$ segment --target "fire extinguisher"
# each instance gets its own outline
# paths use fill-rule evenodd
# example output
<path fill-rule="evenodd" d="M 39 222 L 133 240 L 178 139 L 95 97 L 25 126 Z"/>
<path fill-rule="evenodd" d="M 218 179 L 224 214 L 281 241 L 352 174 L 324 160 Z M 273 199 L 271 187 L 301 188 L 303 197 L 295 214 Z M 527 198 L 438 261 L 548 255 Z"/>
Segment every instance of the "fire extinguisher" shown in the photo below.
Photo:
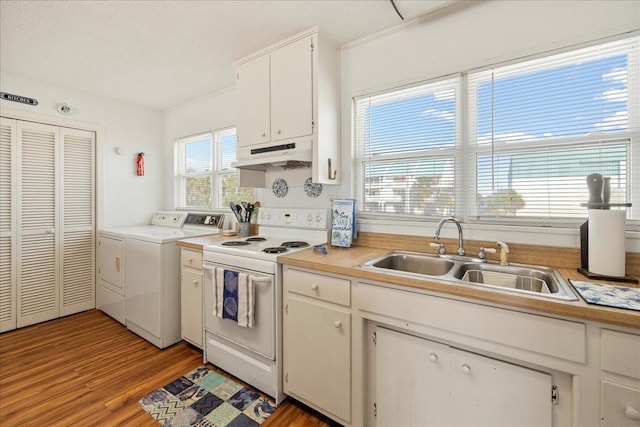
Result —
<path fill-rule="evenodd" d="M 137 175 L 140 176 L 144 176 L 144 154 L 145 153 L 142 152 L 138 153 L 136 162 L 137 164 Z"/>

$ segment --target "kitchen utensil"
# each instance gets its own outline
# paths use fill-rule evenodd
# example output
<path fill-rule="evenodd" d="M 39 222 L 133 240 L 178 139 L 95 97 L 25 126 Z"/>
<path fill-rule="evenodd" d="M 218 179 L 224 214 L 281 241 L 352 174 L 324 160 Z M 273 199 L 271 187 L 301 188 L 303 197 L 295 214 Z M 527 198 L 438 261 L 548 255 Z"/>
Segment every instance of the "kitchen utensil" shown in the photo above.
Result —
<path fill-rule="evenodd" d="M 235 205 L 232 201 L 230 204 L 230 207 L 235 216 L 238 221 L 238 222 L 242 222 L 242 221 L 238 207 L 239 207 L 239 205 Z"/>
<path fill-rule="evenodd" d="M 242 210 L 242 216 L 244 221 L 246 222 L 250 221 L 248 219 L 248 212 L 247 208 L 248 206 L 247 202 L 241 202 Z"/>
<path fill-rule="evenodd" d="M 246 211 L 247 209 L 247 217 L 246 219 L 248 223 L 249 221 L 250 223 L 252 214 L 255 208 L 255 205 L 251 203 L 248 203 L 247 206 Z"/>

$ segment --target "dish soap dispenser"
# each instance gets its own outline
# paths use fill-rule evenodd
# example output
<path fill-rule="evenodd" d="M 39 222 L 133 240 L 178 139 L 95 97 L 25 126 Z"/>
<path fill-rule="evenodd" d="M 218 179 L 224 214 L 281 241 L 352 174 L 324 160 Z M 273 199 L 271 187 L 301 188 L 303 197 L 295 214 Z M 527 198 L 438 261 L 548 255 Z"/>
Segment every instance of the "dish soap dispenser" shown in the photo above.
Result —
<path fill-rule="evenodd" d="M 497 245 L 501 248 L 500 253 L 500 265 L 508 265 L 508 260 L 509 246 L 505 243 L 501 241 L 497 241 Z"/>

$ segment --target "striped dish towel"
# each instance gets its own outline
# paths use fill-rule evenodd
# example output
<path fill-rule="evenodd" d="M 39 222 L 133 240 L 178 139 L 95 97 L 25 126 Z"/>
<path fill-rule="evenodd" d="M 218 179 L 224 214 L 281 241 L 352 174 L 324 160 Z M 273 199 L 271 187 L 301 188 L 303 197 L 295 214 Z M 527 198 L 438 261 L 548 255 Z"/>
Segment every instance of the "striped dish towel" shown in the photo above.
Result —
<path fill-rule="evenodd" d="M 253 278 L 249 275 L 239 272 L 222 268 L 216 268 L 213 290 L 214 294 L 213 315 L 222 318 L 230 319 L 236 321 L 240 327 L 254 327 L 254 296 L 255 298 Z"/>

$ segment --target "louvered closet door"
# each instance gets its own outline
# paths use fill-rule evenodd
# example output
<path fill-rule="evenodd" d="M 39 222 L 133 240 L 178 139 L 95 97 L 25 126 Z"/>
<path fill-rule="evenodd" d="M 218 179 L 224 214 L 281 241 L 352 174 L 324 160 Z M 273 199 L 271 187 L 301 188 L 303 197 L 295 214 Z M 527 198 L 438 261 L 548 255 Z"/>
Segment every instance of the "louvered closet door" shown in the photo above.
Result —
<path fill-rule="evenodd" d="M 59 317 L 59 277 L 58 236 L 56 232 L 59 228 L 57 213 L 60 207 L 55 194 L 58 187 L 56 180 L 58 135 L 58 128 L 47 125 L 18 121 L 17 128 L 18 162 L 18 190 L 17 271 L 17 326 L 20 327 Z"/>
<path fill-rule="evenodd" d="M 15 224 L 15 204 L 12 200 L 12 195 L 16 193 L 12 170 L 16 162 L 11 158 L 15 155 L 16 137 L 16 121 L 0 117 L 0 332 L 2 332 L 16 328 L 16 296 L 15 255 L 14 244 L 16 235 Z"/>
<path fill-rule="evenodd" d="M 63 197 L 61 214 L 62 218 L 62 278 L 60 315 L 68 315 L 95 307 L 95 249 L 94 162 L 95 135 L 91 132 L 61 128 L 60 135 L 62 146 L 62 191 Z"/>

